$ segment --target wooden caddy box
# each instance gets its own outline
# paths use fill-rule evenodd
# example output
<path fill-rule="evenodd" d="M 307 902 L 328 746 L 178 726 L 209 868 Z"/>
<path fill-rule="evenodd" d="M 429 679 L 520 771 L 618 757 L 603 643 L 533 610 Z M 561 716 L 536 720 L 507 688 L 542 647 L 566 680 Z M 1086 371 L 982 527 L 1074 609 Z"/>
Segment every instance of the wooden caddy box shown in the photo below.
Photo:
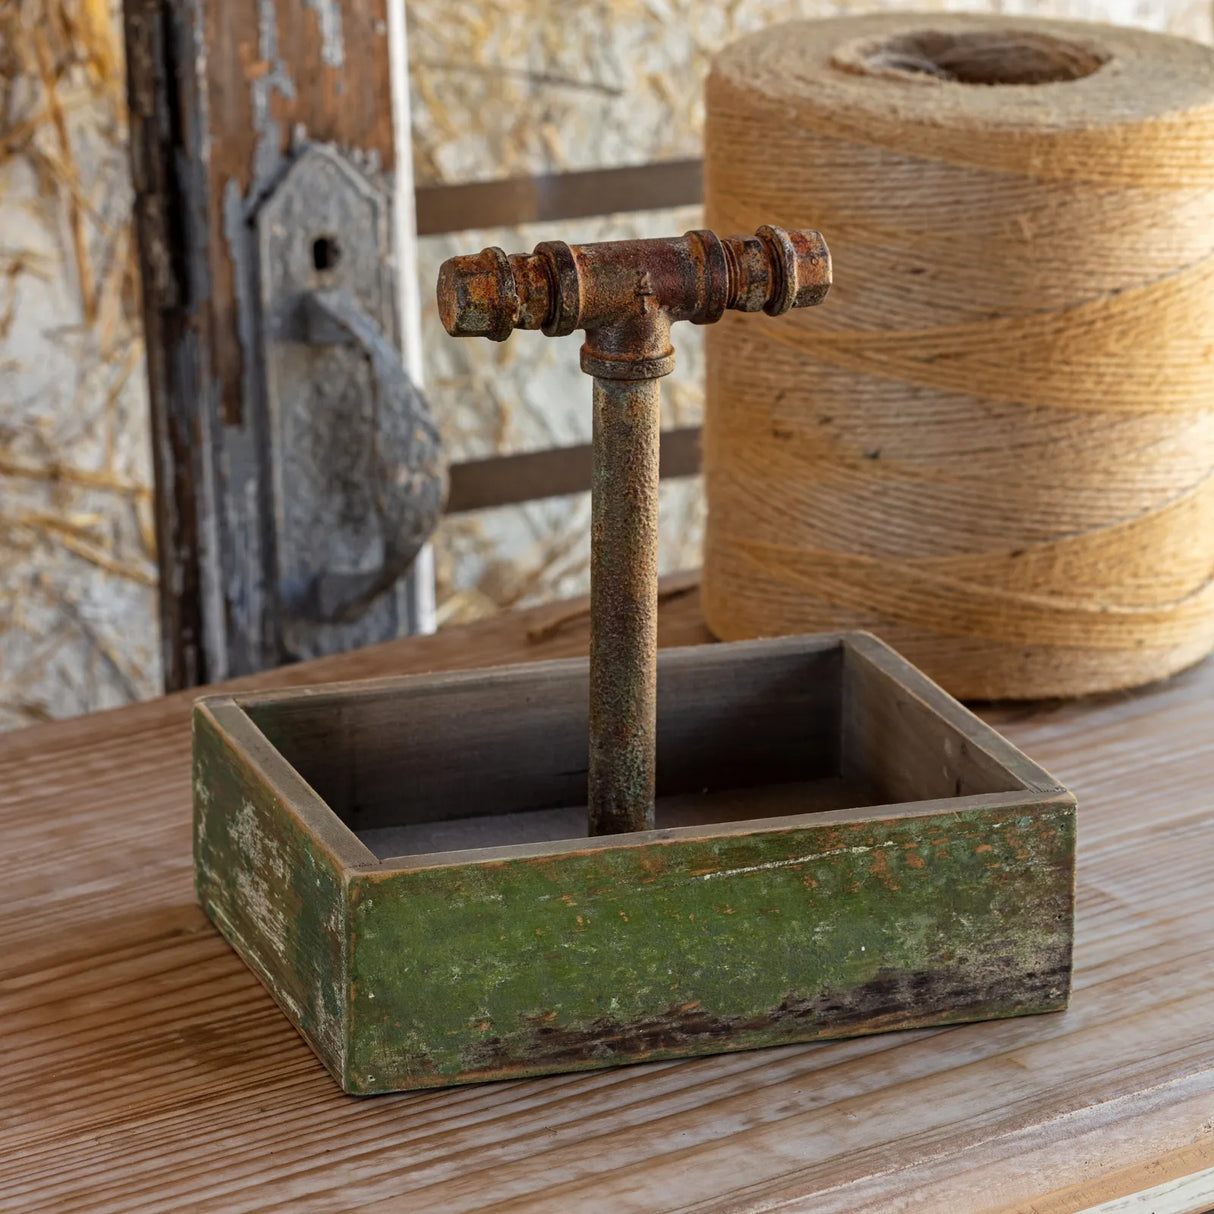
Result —
<path fill-rule="evenodd" d="M 666 649 L 659 654 L 658 830 L 585 838 L 588 685 L 586 659 L 201 700 L 194 711 L 195 860 L 198 895 L 204 908 L 347 1093 L 365 1094 L 554 1072 L 1063 1009 L 1069 996 L 1073 925 L 1075 798 L 1055 780 L 883 644 L 863 633 Z"/>

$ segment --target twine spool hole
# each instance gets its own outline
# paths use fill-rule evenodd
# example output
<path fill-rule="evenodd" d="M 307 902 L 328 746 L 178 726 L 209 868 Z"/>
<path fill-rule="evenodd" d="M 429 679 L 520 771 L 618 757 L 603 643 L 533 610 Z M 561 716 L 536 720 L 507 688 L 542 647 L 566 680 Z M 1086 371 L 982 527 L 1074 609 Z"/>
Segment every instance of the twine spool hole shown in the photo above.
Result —
<path fill-rule="evenodd" d="M 843 48 L 833 57 L 838 67 L 871 75 L 908 77 L 982 86 L 1026 86 L 1069 82 L 1090 76 L 1109 61 L 1109 55 L 1082 43 L 1028 31 L 990 30 L 952 32 L 929 28 L 902 33 L 885 39 L 866 39 Z"/>

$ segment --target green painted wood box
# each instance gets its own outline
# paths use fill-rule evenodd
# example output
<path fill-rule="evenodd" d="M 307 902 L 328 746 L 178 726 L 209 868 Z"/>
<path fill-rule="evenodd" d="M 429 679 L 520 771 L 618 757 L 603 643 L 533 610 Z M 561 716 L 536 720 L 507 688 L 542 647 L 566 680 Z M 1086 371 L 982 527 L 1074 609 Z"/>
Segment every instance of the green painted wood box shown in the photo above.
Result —
<path fill-rule="evenodd" d="M 658 830 L 586 839 L 587 665 L 585 659 L 201 700 L 194 715 L 195 865 L 200 903 L 346 1091 L 363 1094 L 602 1066 L 1061 1009 L 1069 996 L 1073 918 L 1075 801 L 1067 790 L 880 642 L 861 633 L 667 649 L 659 655 Z"/>

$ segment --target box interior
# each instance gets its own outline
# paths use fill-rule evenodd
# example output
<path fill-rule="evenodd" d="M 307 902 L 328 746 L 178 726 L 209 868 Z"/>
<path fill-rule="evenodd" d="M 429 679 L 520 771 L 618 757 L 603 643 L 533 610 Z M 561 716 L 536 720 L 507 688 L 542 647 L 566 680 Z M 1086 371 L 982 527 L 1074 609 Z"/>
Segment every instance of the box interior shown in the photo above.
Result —
<path fill-rule="evenodd" d="M 317 692 L 306 696 L 248 700 L 241 705 L 258 728 L 373 853 L 382 858 L 518 843 L 584 838 L 587 771 L 588 686 L 585 662 L 548 663 Z M 828 640 L 813 648 L 806 642 L 708 646 L 662 652 L 659 656 L 657 826 L 687 826 L 1016 790 L 1022 787 L 1011 774 L 888 672 L 841 642 Z"/>

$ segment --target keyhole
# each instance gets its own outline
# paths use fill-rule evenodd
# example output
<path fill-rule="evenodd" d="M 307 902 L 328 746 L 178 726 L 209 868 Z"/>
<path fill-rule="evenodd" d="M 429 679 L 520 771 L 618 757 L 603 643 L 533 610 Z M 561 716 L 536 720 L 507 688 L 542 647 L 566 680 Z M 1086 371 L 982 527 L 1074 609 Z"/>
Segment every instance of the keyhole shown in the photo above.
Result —
<path fill-rule="evenodd" d="M 340 247 L 336 238 L 331 236 L 324 236 L 314 239 L 312 246 L 312 258 L 314 267 L 319 273 L 334 269 L 340 259 L 341 253 Z"/>

